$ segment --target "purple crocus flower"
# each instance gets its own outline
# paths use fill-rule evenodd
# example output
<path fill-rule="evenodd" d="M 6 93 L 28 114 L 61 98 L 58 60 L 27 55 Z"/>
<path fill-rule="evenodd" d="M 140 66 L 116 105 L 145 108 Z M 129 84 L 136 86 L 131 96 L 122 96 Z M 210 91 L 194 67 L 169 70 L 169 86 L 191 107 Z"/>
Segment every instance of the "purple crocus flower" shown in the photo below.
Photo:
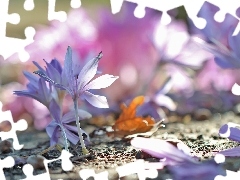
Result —
<path fill-rule="evenodd" d="M 177 147 L 165 140 L 149 138 L 136 137 L 131 141 L 131 145 L 138 148 L 154 157 L 159 158 L 161 162 L 147 163 L 145 168 L 152 167 L 150 168 L 161 169 L 167 165 L 169 170 L 173 173 L 174 179 L 179 180 L 188 179 L 186 180 L 195 179 L 212 179 L 218 175 L 226 175 L 226 171 L 221 167 L 221 164 L 219 164 L 214 160 L 209 161 L 202 163 L 198 162 L 194 157 L 190 156 L 190 149 L 183 143 L 181 141 L 177 143 Z"/>
<path fill-rule="evenodd" d="M 29 81 L 29 82 L 27 85 L 27 90 L 18 91 L 14 91 L 14 95 L 15 94 L 19 96 L 23 96 L 30 97 L 38 101 L 47 107 L 49 107 L 49 104 L 53 97 L 55 92 L 54 93 L 54 89 L 50 88 L 48 88 L 46 83 L 44 79 L 40 78 L 39 78 L 28 72 L 25 71 L 23 72 L 25 76 Z"/>
<path fill-rule="evenodd" d="M 76 126 L 71 125 L 72 122 L 75 122 L 75 112 L 73 111 L 71 111 L 67 113 L 62 116 L 62 114 L 61 110 L 59 106 L 55 101 L 56 100 L 52 100 L 50 104 L 50 105 L 49 109 L 53 118 L 53 119 L 48 125 L 46 128 L 47 133 L 51 139 L 50 140 L 50 144 L 51 146 L 57 144 L 64 144 L 63 140 L 64 141 L 65 140 L 63 132 L 67 133 L 66 134 L 67 139 L 72 143 L 76 145 L 79 140 L 79 138 L 77 134 L 78 132 L 78 130 Z M 90 114 L 87 112 L 79 109 L 78 112 L 79 116 L 79 120 L 81 120 L 91 118 L 91 114 Z M 80 133 L 88 135 L 87 133 L 82 130 L 81 129 L 82 132 Z M 88 140 L 89 142 L 89 138 L 88 136 Z"/>
<path fill-rule="evenodd" d="M 240 54 L 238 50 L 239 44 L 240 33 L 236 36 L 232 36 L 233 31 L 231 31 L 228 35 L 228 39 L 229 45 L 225 45 L 220 42 L 216 40 L 212 40 L 214 44 L 209 44 L 205 42 L 205 41 L 201 39 L 196 37 L 194 40 L 199 46 L 213 54 L 215 57 L 214 59 L 217 64 L 222 68 L 230 68 L 234 69 L 236 68 L 240 68 Z"/>
<path fill-rule="evenodd" d="M 64 69 L 61 71 L 53 70 L 51 65 L 47 63 L 47 69 L 46 71 L 39 67 L 39 70 L 34 72 L 44 79 L 49 82 L 54 86 L 63 90 L 65 90 L 71 95 L 74 100 L 81 97 L 85 99 L 91 104 L 96 107 L 103 108 L 108 108 L 108 105 L 106 97 L 92 94 L 87 90 L 94 89 L 98 89 L 105 88 L 111 85 L 118 77 L 106 74 L 99 77 L 90 82 L 90 80 L 94 77 L 97 72 L 98 63 L 102 56 L 102 53 L 99 53 L 99 55 L 91 60 L 80 70 L 80 66 L 79 66 L 78 62 L 73 63 L 72 56 L 72 48 L 68 47 L 64 63 Z"/>
<path fill-rule="evenodd" d="M 131 141 L 131 145 L 136 148 L 138 148 L 154 157 L 161 159 L 161 160 L 158 165 L 160 165 L 160 167 L 167 165 L 174 165 L 185 161 L 190 162 L 194 162 L 195 160 L 190 155 L 190 149 L 184 144 L 180 142 L 179 141 L 178 148 L 177 148 L 173 145 L 165 140 L 149 138 L 136 137 Z"/>
<path fill-rule="evenodd" d="M 207 23 L 205 28 L 201 30 L 197 29 L 192 25 L 193 32 L 194 30 L 196 35 L 204 40 L 196 39 L 196 42 L 204 49 L 211 53 L 215 56 L 215 60 L 218 65 L 223 68 L 240 68 L 240 62 L 239 60 L 240 54 L 238 49 L 239 45 L 239 32 L 237 36 L 232 36 L 234 30 L 239 22 L 239 20 L 231 15 L 227 13 L 223 22 L 219 22 L 214 19 L 216 14 L 219 10 L 219 8 L 211 3 L 205 2 L 200 10 L 198 15 L 203 18 L 207 20 Z M 192 22 L 190 24 L 194 25 Z"/>
<path fill-rule="evenodd" d="M 207 23 L 204 29 L 200 29 L 196 28 L 190 18 L 190 26 L 193 33 L 199 35 L 197 36 L 201 36 L 208 42 L 212 42 L 213 38 L 214 39 L 220 42 L 225 45 L 229 44 L 227 42 L 226 34 L 228 34 L 231 29 L 236 27 L 239 21 L 238 19 L 231 15 L 232 14 L 227 13 L 223 22 L 220 22 L 215 20 L 216 14 L 219 10 L 219 9 L 220 8 L 215 5 L 206 1 L 205 1 L 202 6 L 199 12 L 198 11 L 198 16 L 202 18 L 207 20 Z"/>
<path fill-rule="evenodd" d="M 80 127 L 78 111 L 78 100 L 80 97 L 85 99 L 91 104 L 96 107 L 101 108 L 108 108 L 107 100 L 105 96 L 95 95 L 89 92 L 90 89 L 98 89 L 105 88 L 111 85 L 118 77 L 106 74 L 98 77 L 90 82 L 91 79 L 96 75 L 97 71 L 98 63 L 102 56 L 102 52 L 99 53 L 99 55 L 86 63 L 82 70 L 78 62 L 74 62 L 72 56 L 72 50 L 70 46 L 68 46 L 66 54 L 64 64 L 64 68 L 61 72 L 58 67 L 58 70 L 54 69 L 51 65 L 47 63 L 48 67 L 47 67 L 46 71 L 39 66 L 39 70 L 34 72 L 34 73 L 39 75 L 41 77 L 46 81 L 47 81 L 57 88 L 62 90 L 66 90 L 71 96 L 74 103 L 75 117 L 78 133 L 82 148 L 83 154 L 87 154 L 89 153 L 85 146 L 85 144 L 83 140 L 82 131 Z"/>

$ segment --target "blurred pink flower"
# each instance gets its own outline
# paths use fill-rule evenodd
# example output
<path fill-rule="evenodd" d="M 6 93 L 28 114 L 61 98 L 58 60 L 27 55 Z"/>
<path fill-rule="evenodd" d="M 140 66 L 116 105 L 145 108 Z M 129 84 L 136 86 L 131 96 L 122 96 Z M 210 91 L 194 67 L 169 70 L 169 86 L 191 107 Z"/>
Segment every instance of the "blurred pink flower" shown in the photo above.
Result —
<path fill-rule="evenodd" d="M 201 67 L 202 63 L 210 57 L 211 57 L 210 53 L 207 52 L 201 49 L 193 40 L 194 39 L 188 32 L 188 30 L 185 22 L 178 20 L 172 20 L 170 24 L 166 25 L 162 25 L 160 20 L 156 25 L 156 27 L 153 36 L 153 42 L 159 53 L 159 60 L 164 62 L 167 63 L 172 63 L 178 65 L 182 65 L 190 67 L 197 68 Z"/>
<path fill-rule="evenodd" d="M 52 21 L 50 25 L 46 27 L 42 27 L 38 29 L 34 38 L 35 40 L 33 43 L 26 47 L 27 52 L 30 54 L 30 59 L 35 61 L 42 60 L 43 58 L 47 60 L 51 60 L 52 58 L 56 58 L 63 61 L 62 57 L 64 57 L 66 48 L 67 46 L 71 46 L 73 50 L 77 53 L 76 56 L 84 57 L 87 56 L 90 51 L 94 49 L 95 42 L 97 35 L 96 29 L 93 23 L 82 8 L 79 10 L 73 10 L 69 12 L 67 20 L 63 23 L 58 21 Z M 44 57 L 42 56 L 44 52 Z"/>
<path fill-rule="evenodd" d="M 218 66 L 215 62 L 214 59 L 210 59 L 212 60 L 207 61 L 203 68 L 197 75 L 195 80 L 196 86 L 197 89 L 200 90 L 209 92 L 213 90 L 213 88 L 219 91 L 230 91 L 235 82 L 236 82 L 240 83 L 240 79 L 238 77 L 240 70 L 234 69 L 223 69 Z"/>
<path fill-rule="evenodd" d="M 203 50 L 193 41 L 194 39 L 188 32 L 187 25 L 183 21 L 177 20 L 172 20 L 171 24 L 165 25 L 161 24 L 161 20 L 157 24 L 153 35 L 152 40 L 155 46 L 159 53 L 159 66 L 162 66 L 167 75 L 172 77 L 173 85 L 173 91 L 184 91 L 187 93 L 191 93 L 194 89 L 192 77 L 194 72 L 190 69 L 198 69 L 202 67 L 203 62 L 210 58 L 213 55 Z"/>
<path fill-rule="evenodd" d="M 156 63 L 156 58 L 157 54 L 150 40 L 150 36 L 153 32 L 154 25 L 155 19 L 155 15 L 158 16 L 155 11 L 147 11 L 145 17 L 141 19 L 136 18 L 133 13 L 135 8 L 132 3 L 125 3 L 125 5 L 118 14 L 114 15 L 108 10 L 102 11 L 99 19 L 98 28 L 98 43 L 100 48 L 104 54 L 104 59 L 100 62 L 100 66 L 106 73 L 111 74 L 118 75 L 119 77 L 118 83 L 115 84 L 109 88 L 105 91 L 110 98 L 115 101 L 117 100 L 121 100 L 125 97 L 131 96 L 134 92 L 135 95 L 139 90 L 141 84 L 141 87 L 149 78 L 150 74 Z"/>

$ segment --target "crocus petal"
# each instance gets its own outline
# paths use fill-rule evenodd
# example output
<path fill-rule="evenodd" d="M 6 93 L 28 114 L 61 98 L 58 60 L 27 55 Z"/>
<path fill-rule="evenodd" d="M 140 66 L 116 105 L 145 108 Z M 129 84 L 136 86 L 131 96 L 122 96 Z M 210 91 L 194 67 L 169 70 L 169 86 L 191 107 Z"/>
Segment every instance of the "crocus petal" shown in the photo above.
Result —
<path fill-rule="evenodd" d="M 75 112 L 73 111 L 71 111 L 65 114 L 64 115 L 62 118 L 62 122 L 64 123 L 68 123 L 76 121 L 75 114 Z M 78 110 L 79 120 L 88 119 L 92 117 L 92 115 L 86 111 L 79 109 Z"/>
<path fill-rule="evenodd" d="M 108 104 L 106 97 L 98 95 L 95 95 L 87 91 L 85 91 L 83 95 L 84 98 L 91 104 L 96 107 L 101 108 L 107 108 L 109 107 Z"/>
<path fill-rule="evenodd" d="M 49 105 L 49 110 L 54 119 L 57 123 L 60 123 L 60 119 L 61 111 L 59 106 L 54 99 L 52 99 Z"/>
<path fill-rule="evenodd" d="M 39 89 L 38 92 L 42 94 L 39 94 L 40 97 L 42 101 L 41 103 L 42 103 L 47 106 L 48 106 L 48 104 L 51 99 L 51 94 L 49 90 L 46 85 L 46 82 L 41 78 L 40 77 L 38 85 Z"/>
<path fill-rule="evenodd" d="M 46 126 L 46 131 L 48 135 L 51 139 L 50 140 L 50 144 L 51 146 L 57 144 L 58 140 L 60 136 L 59 133 L 60 133 L 60 129 L 56 123 L 55 121 L 51 121 L 50 125 L 49 123 L 47 127 Z"/>
<path fill-rule="evenodd" d="M 82 69 L 78 76 L 78 79 L 79 89 L 82 89 L 95 75 L 96 74 L 99 60 L 101 59 L 103 55 L 101 51 L 98 56 L 89 61 L 88 62 Z"/>
<path fill-rule="evenodd" d="M 50 63 L 61 75 L 62 72 L 62 68 L 58 60 L 57 59 L 53 59 Z"/>
<path fill-rule="evenodd" d="M 38 94 L 30 92 L 28 90 L 25 90 L 21 91 L 14 91 L 13 93 L 17 95 L 17 96 L 21 96 L 30 97 L 42 103 L 41 100 L 41 98 L 39 98 Z"/>
<path fill-rule="evenodd" d="M 206 161 L 202 163 L 185 162 L 177 165 L 175 166 L 170 166 L 168 167 L 170 171 L 173 175 L 173 179 L 176 180 L 198 180 L 202 179 L 207 180 L 212 180 L 218 175 L 226 175 L 226 170 L 223 169 L 221 165 L 222 164 L 218 164 L 213 160 L 209 160 L 211 161 Z"/>
<path fill-rule="evenodd" d="M 119 78 L 116 76 L 111 75 L 107 74 L 106 74 L 104 75 L 103 75 L 95 79 L 88 84 L 84 87 L 84 90 L 95 89 L 99 89 L 108 87 L 117 79 Z"/>
<path fill-rule="evenodd" d="M 234 95 L 238 95 L 239 97 L 240 93 L 240 86 L 236 83 L 235 83 L 232 88 L 232 90 L 231 90 Z"/>
<path fill-rule="evenodd" d="M 185 154 L 181 151 L 179 150 L 171 144 L 166 141 L 158 139 L 146 138 L 139 137 L 135 137 L 131 142 L 131 145 L 142 150 L 147 153 L 155 157 L 160 159 L 165 158 L 168 163 L 171 164 L 177 163 L 185 161 L 193 161 L 192 157 Z"/>
<path fill-rule="evenodd" d="M 240 141 L 240 128 L 239 130 L 240 125 L 239 124 L 235 124 L 235 123 L 230 122 L 226 124 L 225 124 L 221 127 L 219 131 L 219 135 L 222 137 L 228 138 L 235 141 Z"/>
<path fill-rule="evenodd" d="M 72 66 L 73 68 L 72 57 L 72 50 L 70 46 L 68 46 L 66 56 L 65 54 L 64 66 L 64 70 L 63 70 L 66 77 L 71 78 L 73 78 L 73 71 Z"/>
<path fill-rule="evenodd" d="M 46 72 L 49 77 L 54 81 L 58 83 L 60 83 L 61 79 L 61 75 L 58 70 L 54 67 L 53 68 L 52 64 L 45 61 L 45 62 L 47 65 Z"/>
<path fill-rule="evenodd" d="M 69 125 L 65 125 L 66 130 L 67 129 L 66 131 L 67 137 L 73 138 L 72 139 L 71 143 L 72 141 L 75 145 L 79 140 L 79 138 L 76 134 L 78 134 L 78 128 L 75 126 Z M 86 141 L 90 142 L 90 138 L 88 134 L 89 133 L 87 133 L 82 129 L 80 129 L 82 134 L 85 134 L 87 137 L 88 138 L 83 140 L 88 140 Z M 72 132 L 75 132 L 75 135 L 74 133 Z M 77 138 L 75 137 L 76 135 L 77 137 Z"/>
<path fill-rule="evenodd" d="M 36 65 L 40 72 L 41 71 L 45 73 L 45 71 L 37 62 L 33 61 L 33 65 L 34 63 L 35 67 Z"/>
<path fill-rule="evenodd" d="M 232 27 L 228 34 L 228 39 L 229 45 L 235 54 L 239 57 L 240 57 L 239 46 L 240 46 L 239 37 L 240 39 L 240 34 L 239 32 L 236 36 L 232 36 L 232 35 L 234 31 L 236 29 Z"/>
<path fill-rule="evenodd" d="M 218 152 L 221 154 L 228 157 L 239 157 L 240 155 L 240 147 L 234 147 L 236 148 L 229 149 L 222 151 Z"/>
<path fill-rule="evenodd" d="M 159 120 L 165 117 L 160 117 L 160 116 L 157 111 L 155 105 L 154 106 L 153 102 L 149 101 L 147 102 L 146 102 L 142 105 L 139 107 L 138 106 L 137 113 L 135 113 L 139 116 L 144 116 L 149 115 L 155 119 L 155 120 Z"/>
<path fill-rule="evenodd" d="M 67 139 L 75 145 L 76 145 L 79 140 L 79 137 L 76 135 L 78 133 L 76 132 L 75 131 L 76 134 L 74 134 L 74 133 L 69 130 L 67 127 L 65 130 L 67 138 Z"/>
<path fill-rule="evenodd" d="M 36 87 L 37 87 L 39 78 L 35 75 L 33 75 L 33 74 L 26 71 L 23 71 L 24 76 L 30 81 L 30 85 L 31 84 Z"/>
<path fill-rule="evenodd" d="M 238 63 L 236 59 L 226 47 L 219 42 L 215 41 L 214 40 L 215 45 L 212 45 L 207 43 L 201 39 L 196 37 L 193 38 L 195 42 L 196 43 L 202 48 L 208 51 L 214 55 L 215 57 L 214 59 L 217 64 L 222 68 L 235 68 L 240 67 L 240 63 Z"/>
<path fill-rule="evenodd" d="M 167 108 L 172 111 L 176 110 L 176 105 L 170 97 L 164 95 L 158 94 L 160 95 L 155 96 L 153 100 L 154 102 L 160 106 L 163 106 Z"/>

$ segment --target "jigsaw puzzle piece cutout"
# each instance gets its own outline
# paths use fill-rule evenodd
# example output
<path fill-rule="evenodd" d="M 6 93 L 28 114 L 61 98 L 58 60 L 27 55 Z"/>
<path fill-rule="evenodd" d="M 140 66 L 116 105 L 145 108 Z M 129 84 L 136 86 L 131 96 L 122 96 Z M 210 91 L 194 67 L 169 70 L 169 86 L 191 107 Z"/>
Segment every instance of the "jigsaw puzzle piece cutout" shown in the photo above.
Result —
<path fill-rule="evenodd" d="M 108 171 L 104 171 L 99 173 L 95 173 L 94 169 L 84 169 L 79 171 L 79 176 L 84 180 L 86 180 L 92 177 L 94 180 L 108 180 Z"/>
<path fill-rule="evenodd" d="M 60 21 L 61 22 L 65 22 L 67 18 L 67 13 L 64 11 L 55 11 L 56 0 L 49 0 L 48 9 L 48 19 L 49 21 L 56 20 Z"/>
<path fill-rule="evenodd" d="M 71 0 L 70 5 L 71 7 L 77 9 L 75 8 L 80 8 L 81 6 L 81 0 Z"/>
<path fill-rule="evenodd" d="M 124 2 L 130 2 L 138 4 L 134 12 L 134 15 L 139 18 L 141 18 L 145 16 L 145 9 L 146 7 L 149 8 L 159 11 L 163 12 L 162 13 L 161 23 L 164 25 L 166 25 L 170 23 L 171 21 L 171 17 L 167 12 L 172 9 L 185 5 L 190 4 L 193 5 L 193 2 L 191 2 L 184 0 L 171 0 L 165 1 L 145 0 L 121 0 L 115 1 L 117 0 L 111 0 L 110 3 L 111 3 L 112 13 L 114 14 L 118 13 L 121 9 Z M 194 0 L 194 5 L 197 6 L 202 4 L 204 2 L 200 1 L 195 2 Z M 197 18 L 196 21 L 200 22 L 200 24 L 204 24 L 205 21 L 202 19 Z M 192 10 L 193 8 L 189 5 L 187 9 L 191 11 L 191 14 L 195 14 L 194 13 L 195 8 L 192 12 Z"/>
<path fill-rule="evenodd" d="M 80 8 L 82 4 L 81 0 L 65 0 L 63 4 L 62 2 L 64 1 L 60 0 L 55 0 L 55 7 L 52 5 L 54 5 L 54 1 L 51 2 L 51 11 L 53 15 L 54 13 L 56 17 L 58 13 L 59 14 L 64 18 L 62 19 L 67 18 L 67 16 L 66 12 L 68 12 L 71 8 L 75 9 Z M 58 20 L 61 22 L 63 22 L 60 18 L 60 16 Z"/>
<path fill-rule="evenodd" d="M 110 0 L 112 12 L 114 14 L 118 13 L 121 9 L 123 5 L 123 3 L 127 3 L 128 2 L 137 4 L 137 5 L 133 13 L 134 13 L 135 17 L 140 18 L 141 18 L 145 17 L 146 13 L 146 8 L 148 8 L 160 11 L 163 13 L 162 16 L 162 22 L 165 24 L 167 24 L 171 22 L 171 17 L 163 10 L 169 7 L 165 6 L 168 3 L 163 3 L 159 1 L 155 1 L 149 0 L 150 1 L 142 0 L 125 0 L 127 1 L 121 0 L 118 1 L 114 0 Z"/>
<path fill-rule="evenodd" d="M 58 158 L 50 160 L 45 159 L 43 162 L 44 162 L 44 165 L 46 172 L 41 174 L 35 175 L 33 175 L 33 173 L 34 169 L 33 169 L 32 165 L 28 164 L 25 164 L 22 169 L 23 172 L 26 176 L 26 178 L 21 180 L 50 180 L 50 175 L 48 167 L 48 164 L 58 160 L 60 160 L 62 161 L 61 165 L 63 170 L 65 171 L 69 171 L 72 170 L 73 166 L 73 165 L 70 159 L 73 155 L 67 151 L 66 150 L 62 150 L 61 154 Z"/>
<path fill-rule="evenodd" d="M 16 38 L 4 37 L 1 39 L 4 41 L 0 41 L 0 53 L 4 58 L 5 60 L 10 58 L 12 60 L 19 60 L 23 62 L 27 61 L 30 57 L 27 51 L 25 51 L 25 47 L 30 44 L 34 41 L 33 39 L 36 32 L 34 28 L 32 27 L 27 27 L 24 32 L 25 32 L 26 39 L 20 39 Z M 14 47 L 13 45 L 14 43 Z"/>
<path fill-rule="evenodd" d="M 235 36 L 239 34 L 240 32 L 240 22 L 239 22 L 234 32 L 233 31 L 233 36 Z M 240 19 L 240 7 L 236 10 L 236 14 L 239 19 Z"/>
<path fill-rule="evenodd" d="M 7 157 L 3 159 L 0 159 L 0 178 L 1 180 L 5 180 L 6 179 L 3 171 L 3 168 L 10 168 L 14 166 L 15 162 L 14 163 L 14 158 L 10 156 Z"/>
<path fill-rule="evenodd" d="M 20 0 L 16 1 L 10 0 L 9 3 L 8 12 L 9 14 L 14 13 L 15 13 L 19 14 L 21 19 L 19 23 L 17 24 L 7 23 L 6 32 L 6 36 L 20 39 L 24 39 L 28 38 L 26 37 L 24 32 L 27 27 L 32 27 L 33 25 L 40 24 L 44 24 L 47 22 L 48 18 L 48 8 L 44 8 L 49 6 L 48 5 L 48 1 L 46 0 L 39 1 L 27 0 Z M 17 32 L 12 30 L 17 29 Z M 38 18 L 33 18 L 36 17 Z"/>
<path fill-rule="evenodd" d="M 11 125 L 11 130 L 7 132 L 0 132 L 0 137 L 2 141 L 8 139 L 13 139 L 13 148 L 16 150 L 20 150 L 23 146 L 24 145 L 20 145 L 19 142 L 16 132 L 17 131 L 23 131 L 27 129 L 28 125 L 26 120 L 22 119 L 16 122 L 14 122 L 12 116 L 11 111 L 2 111 L 2 104 L 0 101 L 0 123 L 4 121 L 9 121 Z"/>
<path fill-rule="evenodd" d="M 206 37 L 209 42 L 213 39 L 214 39 L 221 42 L 221 43 L 226 44 L 227 38 L 225 38 L 226 36 L 231 30 L 236 29 L 237 25 L 239 21 L 237 18 L 232 15 L 228 13 L 222 13 L 222 12 L 219 7 L 213 4 L 206 1 L 205 1 L 202 6 L 197 15 L 200 19 L 204 20 L 207 22 L 205 27 L 202 29 L 195 29 L 194 31 L 202 34 Z M 192 22 L 189 18 L 190 24 L 194 25 L 193 20 Z"/>

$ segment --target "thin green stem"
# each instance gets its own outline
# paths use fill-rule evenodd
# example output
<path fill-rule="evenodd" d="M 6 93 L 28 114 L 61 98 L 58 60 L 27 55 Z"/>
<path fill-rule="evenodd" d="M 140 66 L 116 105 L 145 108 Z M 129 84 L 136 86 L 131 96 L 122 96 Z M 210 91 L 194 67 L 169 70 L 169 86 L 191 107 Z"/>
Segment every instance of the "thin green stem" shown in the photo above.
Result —
<path fill-rule="evenodd" d="M 76 97 L 74 100 L 73 98 L 74 103 L 74 107 L 75 113 L 76 123 L 78 131 L 78 133 L 82 149 L 82 151 L 84 155 L 89 154 L 89 152 L 86 147 L 85 145 L 81 131 L 80 122 L 79 122 L 78 107 L 78 102 Z"/>

